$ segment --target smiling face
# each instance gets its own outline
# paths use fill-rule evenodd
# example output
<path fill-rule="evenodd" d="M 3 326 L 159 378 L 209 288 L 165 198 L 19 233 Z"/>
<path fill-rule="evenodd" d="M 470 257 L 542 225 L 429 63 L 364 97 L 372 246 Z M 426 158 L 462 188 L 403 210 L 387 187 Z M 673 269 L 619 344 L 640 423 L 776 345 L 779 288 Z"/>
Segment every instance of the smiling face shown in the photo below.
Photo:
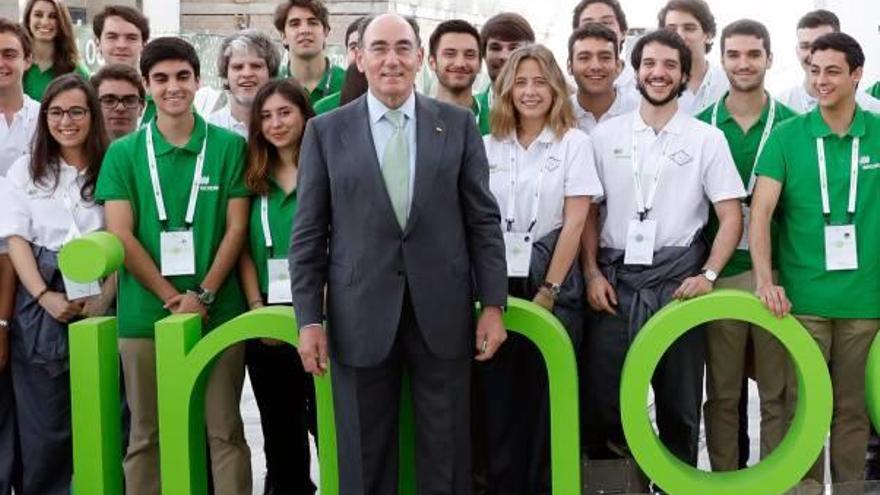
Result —
<path fill-rule="evenodd" d="M 138 27 L 119 16 L 109 16 L 105 19 L 103 30 L 98 41 L 98 46 L 102 56 L 107 64 L 123 64 L 136 68 L 144 45 L 142 34 Z"/>
<path fill-rule="evenodd" d="M 329 31 L 312 11 L 304 7 L 293 6 L 288 10 L 284 30 L 284 41 L 288 48 L 291 55 L 301 59 L 311 59 L 322 54 L 324 49 L 326 37 Z"/>
<path fill-rule="evenodd" d="M 662 106 L 676 99 L 682 85 L 686 84 L 686 78 L 683 74 L 678 50 L 658 42 L 650 42 L 643 47 L 641 63 L 638 69 L 637 87 L 642 96 L 651 104 L 655 106 Z"/>
<path fill-rule="evenodd" d="M 147 89 L 154 99 L 158 112 L 174 118 L 190 112 L 195 93 L 199 86 L 199 79 L 195 76 L 193 68 L 189 63 L 183 60 L 164 60 L 153 65 L 149 72 L 147 80 Z"/>
<path fill-rule="evenodd" d="M 809 83 L 817 96 L 819 107 L 834 108 L 853 99 L 863 72 L 861 67 L 851 71 L 844 52 L 829 49 L 814 52 L 810 58 L 810 64 Z"/>
<path fill-rule="evenodd" d="M 275 93 L 267 98 L 261 109 L 261 131 L 266 140 L 277 148 L 286 148 L 297 145 L 302 135 L 304 127 L 304 120 L 301 110 L 293 103 L 279 93 Z"/>
<path fill-rule="evenodd" d="M 231 95 L 239 105 L 248 107 L 252 104 L 258 90 L 269 81 L 271 77 L 265 60 L 251 51 L 235 52 L 230 56 L 227 71 L 227 78 Z"/>
<path fill-rule="evenodd" d="M 405 101 L 413 90 L 414 80 L 423 60 L 423 50 L 419 47 L 413 29 L 405 19 L 395 14 L 383 14 L 374 19 L 367 27 L 363 34 L 362 49 L 358 51 L 357 62 L 359 70 L 365 74 L 371 93 L 390 108 L 396 108 Z"/>
<path fill-rule="evenodd" d="M 87 95 L 80 89 L 70 89 L 60 93 L 48 104 L 46 116 L 49 132 L 52 137 L 58 144 L 60 148 L 80 148 L 85 142 L 91 128 L 91 117 L 88 107 Z"/>
<path fill-rule="evenodd" d="M 59 23 L 58 14 L 54 4 L 48 1 L 39 0 L 34 5 L 28 20 L 30 31 L 35 41 L 48 42 L 53 41 L 59 31 Z"/>
<path fill-rule="evenodd" d="M 572 58 L 569 63 L 569 72 L 573 76 L 578 87 L 579 92 L 585 95 L 603 95 L 613 91 L 614 82 L 623 69 L 623 63 L 617 58 L 614 44 L 605 39 L 590 37 L 582 39 L 573 43 Z"/>
<path fill-rule="evenodd" d="M 547 119 L 553 102 L 553 91 L 546 75 L 541 69 L 540 65 L 536 60 L 529 58 L 521 61 L 515 73 L 511 93 L 513 105 L 518 115 L 519 120 Z"/>
<path fill-rule="evenodd" d="M 470 89 L 474 82 L 480 69 L 480 63 L 479 46 L 476 38 L 467 33 L 450 32 L 441 36 L 437 43 L 436 54 L 429 57 L 429 64 L 437 76 L 439 84 L 454 94 Z"/>
<path fill-rule="evenodd" d="M 521 46 L 527 45 L 529 41 L 523 40 L 506 41 L 491 37 L 489 37 L 486 43 L 486 49 L 485 58 L 487 70 L 490 80 L 494 82 L 506 62 L 509 58 L 511 53 Z"/>
<path fill-rule="evenodd" d="M 0 32 L 0 92 L 4 92 L 11 91 L 17 93 L 22 92 L 22 78 L 24 73 L 29 67 L 31 63 L 31 57 L 24 58 L 24 50 L 18 37 L 14 34 L 10 32 Z"/>
<path fill-rule="evenodd" d="M 706 44 L 711 38 L 711 34 L 704 31 L 699 21 L 695 16 L 688 12 L 676 10 L 669 10 L 665 17 L 664 28 L 677 33 L 683 39 L 690 50 L 694 60 L 699 60 L 705 57 L 706 51 Z"/>
<path fill-rule="evenodd" d="M 732 88 L 741 92 L 750 92 L 763 89 L 766 72 L 772 66 L 772 56 L 768 55 L 761 39 L 751 35 L 733 35 L 724 40 L 724 49 L 722 55 L 722 64 Z"/>

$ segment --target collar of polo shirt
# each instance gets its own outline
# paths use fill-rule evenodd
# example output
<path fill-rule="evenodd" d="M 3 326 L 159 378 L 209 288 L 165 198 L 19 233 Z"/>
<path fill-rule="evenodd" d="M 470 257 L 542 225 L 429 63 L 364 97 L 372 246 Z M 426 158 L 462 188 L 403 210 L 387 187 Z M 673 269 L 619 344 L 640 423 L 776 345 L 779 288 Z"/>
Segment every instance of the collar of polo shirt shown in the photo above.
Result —
<path fill-rule="evenodd" d="M 814 138 L 827 137 L 834 134 L 822 117 L 819 106 L 816 106 L 808 116 L 808 128 L 811 134 Z M 854 137 L 862 137 L 865 133 L 864 111 L 857 104 L 851 125 L 847 132 L 847 136 Z"/>

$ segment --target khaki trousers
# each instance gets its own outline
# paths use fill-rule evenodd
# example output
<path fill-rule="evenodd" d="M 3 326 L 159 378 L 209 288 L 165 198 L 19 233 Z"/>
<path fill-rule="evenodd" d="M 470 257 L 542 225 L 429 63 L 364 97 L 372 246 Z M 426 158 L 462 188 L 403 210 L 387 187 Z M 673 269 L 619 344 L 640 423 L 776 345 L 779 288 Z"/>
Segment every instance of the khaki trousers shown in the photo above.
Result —
<path fill-rule="evenodd" d="M 801 324 L 808 330 L 819 346 L 825 360 L 829 365 L 833 389 L 833 413 L 830 440 L 830 458 L 832 483 L 840 483 L 863 480 L 866 451 L 870 430 L 869 420 L 865 403 L 865 370 L 868 351 L 880 324 L 880 319 L 830 319 L 806 315 L 795 315 Z M 805 478 L 824 483 L 824 451 Z M 787 373 L 790 379 L 790 389 L 794 392 L 791 397 L 791 409 L 793 412 L 796 398 L 797 383 L 793 373 Z"/>
<path fill-rule="evenodd" d="M 205 394 L 205 417 L 210 454 L 211 469 L 215 495 L 235 495 L 250 494 L 252 490 L 250 452 L 245 440 L 239 408 L 244 376 L 244 342 L 229 348 L 219 356 L 208 379 Z M 129 446 L 123 464 L 127 495 L 160 495 L 160 486 L 155 342 L 151 339 L 120 338 L 119 343 L 127 398 L 131 413 L 131 424 Z"/>
<path fill-rule="evenodd" d="M 716 471 L 728 471 L 738 469 L 739 404 L 745 369 L 748 338 L 753 340 L 755 371 L 760 397 L 761 413 L 760 458 L 765 458 L 781 441 L 787 428 L 789 415 L 786 411 L 786 375 L 782 370 L 789 371 L 787 352 L 781 343 L 767 331 L 744 321 L 734 320 L 717 320 L 708 324 L 707 385 L 707 399 L 704 408 L 708 452 L 712 469 Z M 735 289 L 754 292 L 753 272 L 749 271 L 738 275 L 718 279 L 714 286 L 719 289 Z"/>

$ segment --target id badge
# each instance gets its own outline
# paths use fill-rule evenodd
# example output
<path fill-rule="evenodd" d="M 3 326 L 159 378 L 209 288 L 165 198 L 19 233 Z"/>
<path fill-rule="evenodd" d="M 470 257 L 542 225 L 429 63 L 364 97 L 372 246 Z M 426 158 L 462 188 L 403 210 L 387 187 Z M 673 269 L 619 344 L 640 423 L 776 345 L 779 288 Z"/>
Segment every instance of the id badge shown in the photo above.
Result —
<path fill-rule="evenodd" d="M 192 230 L 183 230 L 185 231 L 160 232 L 160 247 L 161 275 L 166 276 L 195 275 L 195 257 L 194 240 Z"/>
<path fill-rule="evenodd" d="M 656 221 L 648 219 L 644 220 L 634 219 L 629 221 L 625 251 L 624 264 L 633 265 L 652 265 L 657 227 Z"/>
<path fill-rule="evenodd" d="M 826 269 L 830 271 L 843 270 L 853 270 L 858 268 L 856 236 L 855 224 L 849 224 L 847 225 L 825 226 L 825 241 Z"/>
<path fill-rule="evenodd" d="M 267 259 L 268 269 L 268 303 L 273 304 L 292 303 L 291 284 L 288 259 L 284 258 Z"/>
<path fill-rule="evenodd" d="M 101 288 L 100 283 L 96 281 L 89 283 L 78 283 L 71 280 L 64 276 L 63 279 L 65 288 L 66 296 L 69 301 L 100 295 L 101 293 Z"/>
<path fill-rule="evenodd" d="M 742 235 L 739 243 L 736 249 L 740 250 L 749 251 L 749 232 L 750 212 L 750 208 L 747 204 L 742 204 L 742 208 L 743 226 Z"/>
<path fill-rule="evenodd" d="M 504 237 L 507 267 L 508 277 L 527 277 L 529 274 L 530 263 L 532 250 L 532 236 L 528 233 L 505 232 Z"/>

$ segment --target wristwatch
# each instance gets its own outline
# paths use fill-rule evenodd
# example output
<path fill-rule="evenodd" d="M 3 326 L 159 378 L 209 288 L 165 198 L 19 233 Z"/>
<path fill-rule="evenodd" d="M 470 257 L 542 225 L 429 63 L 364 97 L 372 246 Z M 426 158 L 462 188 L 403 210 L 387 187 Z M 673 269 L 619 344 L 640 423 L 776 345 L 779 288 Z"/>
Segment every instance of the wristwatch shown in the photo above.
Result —
<path fill-rule="evenodd" d="M 561 291 L 561 285 L 544 280 L 539 287 L 539 289 L 543 289 L 547 291 L 552 299 L 556 300 Z"/>
<path fill-rule="evenodd" d="M 5 319 L 0 319 L 0 330 L 5 330 L 9 328 L 9 321 Z"/>
<path fill-rule="evenodd" d="M 216 295 L 212 292 L 202 287 L 199 287 L 195 290 L 190 290 L 186 292 L 195 295 L 199 299 L 200 303 L 206 306 L 210 306 L 214 302 Z"/>
<path fill-rule="evenodd" d="M 702 272 L 701 273 L 709 282 L 714 284 L 715 282 L 718 278 L 718 273 L 714 271 L 709 268 L 703 268 Z"/>

